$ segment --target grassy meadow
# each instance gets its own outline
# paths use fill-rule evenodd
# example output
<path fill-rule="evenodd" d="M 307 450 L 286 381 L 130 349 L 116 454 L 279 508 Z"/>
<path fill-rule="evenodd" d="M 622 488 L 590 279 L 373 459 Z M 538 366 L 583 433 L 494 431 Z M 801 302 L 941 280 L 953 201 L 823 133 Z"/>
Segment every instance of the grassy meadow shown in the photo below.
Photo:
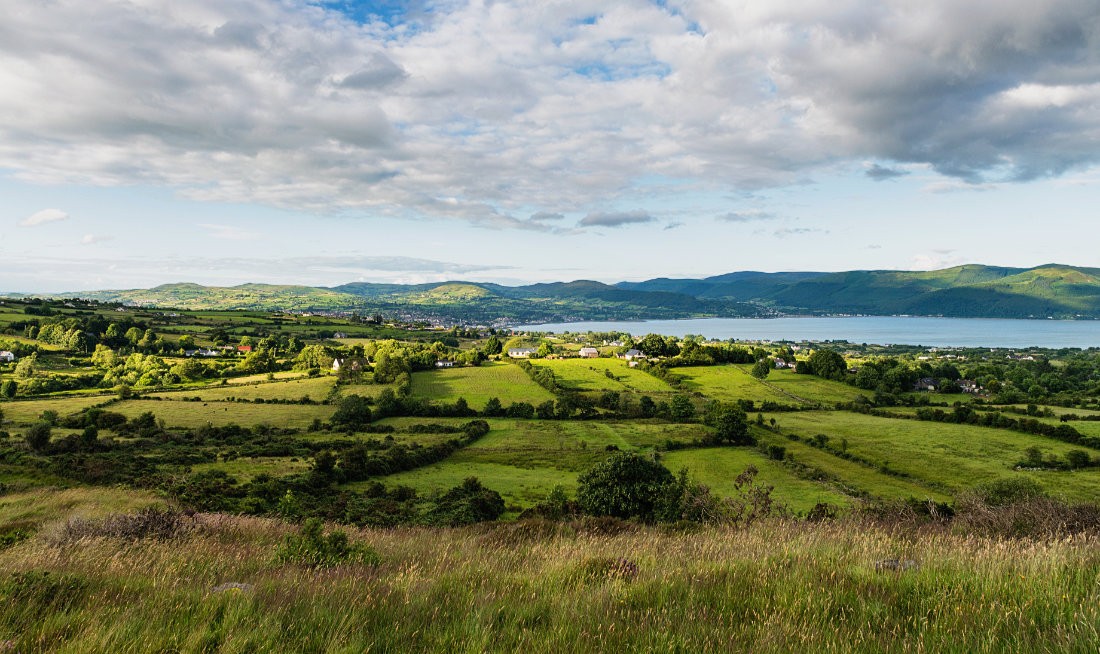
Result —
<path fill-rule="evenodd" d="M 1051 492 L 1073 501 L 1093 501 L 1100 496 L 1100 469 L 1093 468 L 1077 471 L 1015 471 L 1016 464 L 1025 459 L 1025 449 L 1032 447 L 1061 456 L 1076 446 L 1042 437 L 1005 430 L 974 426 L 884 418 L 845 412 L 806 411 L 793 413 L 773 414 L 782 433 L 796 435 L 805 440 L 821 434 L 829 438 L 828 444 L 865 459 L 878 466 L 901 473 L 916 482 L 947 493 L 954 493 L 980 483 L 1022 475 L 1036 479 Z"/>
<path fill-rule="evenodd" d="M 488 400 L 495 397 L 506 406 L 516 402 L 525 402 L 535 405 L 555 398 L 552 394 L 534 382 L 517 366 L 503 362 L 495 362 L 476 367 L 460 367 L 419 372 L 412 374 L 411 396 L 443 403 L 452 403 L 461 397 L 475 410 L 483 409 Z"/>
<path fill-rule="evenodd" d="M 0 644 L 17 652 L 235 652 L 494 651 L 587 652 L 617 651 L 764 652 L 1092 652 L 1100 638 L 1100 551 L 1088 536 L 1039 542 L 991 540 L 943 531 L 905 532 L 849 523 L 760 522 L 741 529 L 708 529 L 683 533 L 642 526 L 605 534 L 593 523 L 550 525 L 535 523 L 454 529 L 351 530 L 349 538 L 378 552 L 380 564 L 313 568 L 277 560 L 273 552 L 292 527 L 274 520 L 199 514 L 172 538 L 131 540 L 102 536 L 68 537 L 62 523 L 45 524 L 39 533 L 0 552 Z M 40 506 L 59 519 L 69 515 L 65 490 L 0 498 L 0 522 L 26 518 L 29 506 Z M 133 507 L 149 500 L 111 496 L 77 500 L 74 513 L 96 504 Z M 906 561 L 907 569 L 882 569 L 882 560 Z"/>
<path fill-rule="evenodd" d="M 116 403 L 110 406 L 110 410 L 131 418 L 150 412 L 168 427 L 185 428 L 196 428 L 208 424 L 219 426 L 234 424 L 245 426 L 264 425 L 280 428 L 308 428 L 315 418 L 324 421 L 331 417 L 335 407 L 323 405 L 297 405 L 261 404 L 246 402 L 188 402 L 164 400 L 135 399 Z"/>

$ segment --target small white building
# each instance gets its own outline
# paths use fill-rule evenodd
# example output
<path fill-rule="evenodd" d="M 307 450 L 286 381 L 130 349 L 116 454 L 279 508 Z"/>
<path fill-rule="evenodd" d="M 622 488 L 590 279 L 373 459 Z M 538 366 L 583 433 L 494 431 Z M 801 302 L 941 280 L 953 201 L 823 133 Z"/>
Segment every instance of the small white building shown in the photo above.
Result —
<path fill-rule="evenodd" d="M 341 368 L 343 364 L 343 360 L 338 358 L 334 358 L 332 365 L 332 370 L 337 373 Z"/>
<path fill-rule="evenodd" d="M 536 350 L 531 348 L 510 348 L 507 352 L 508 356 L 512 358 L 529 358 L 536 354 Z"/>
<path fill-rule="evenodd" d="M 7 351 L 0 351 L 0 362 L 10 363 L 16 360 L 14 353 Z"/>
<path fill-rule="evenodd" d="M 579 356 L 585 358 L 598 358 L 600 354 L 598 349 L 594 347 L 582 347 L 579 351 Z"/>
<path fill-rule="evenodd" d="M 628 361 L 643 360 L 647 358 L 645 354 L 639 350 L 631 348 L 621 356 Z"/>
<path fill-rule="evenodd" d="M 435 368 L 450 368 L 454 367 L 455 363 L 453 360 L 438 360 L 435 364 Z"/>

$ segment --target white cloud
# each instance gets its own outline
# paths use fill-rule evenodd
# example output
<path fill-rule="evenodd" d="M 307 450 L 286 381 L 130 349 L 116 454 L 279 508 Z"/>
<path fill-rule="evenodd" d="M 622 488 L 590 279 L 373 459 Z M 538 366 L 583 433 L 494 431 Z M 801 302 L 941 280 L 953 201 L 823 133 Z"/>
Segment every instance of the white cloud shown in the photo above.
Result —
<path fill-rule="evenodd" d="M 868 172 L 879 180 L 918 164 L 969 183 L 1053 176 L 1100 161 L 1100 112 L 1092 111 L 1100 94 L 1100 32 L 1094 0 L 889 1 L 871 4 L 854 0 L 784 0 L 735 6 L 719 0 L 683 0 L 662 5 L 632 0 L 608 0 L 593 21 L 591 2 L 440 3 L 415 26 L 353 22 L 314 3 L 265 0 L 146 0 L 142 2 L 58 0 L 50 3 L 21 3 L 0 25 L 0 166 L 34 182 L 168 186 L 189 197 L 360 215 L 455 218 L 488 227 L 537 228 L 539 223 L 519 216 L 591 213 L 629 201 L 654 178 L 690 182 L 692 191 L 783 186 L 839 161 L 882 161 Z M 683 192 L 674 183 L 660 190 L 667 198 Z"/>
<path fill-rule="evenodd" d="M 81 244 L 86 245 L 90 245 L 106 241 L 113 239 L 111 236 L 103 235 L 95 235 L 90 233 L 84 235 L 81 240 Z"/>
<path fill-rule="evenodd" d="M 70 218 L 69 214 L 58 209 L 44 209 L 33 214 L 19 223 L 19 226 L 26 227 L 31 227 L 54 222 L 66 220 Z"/>

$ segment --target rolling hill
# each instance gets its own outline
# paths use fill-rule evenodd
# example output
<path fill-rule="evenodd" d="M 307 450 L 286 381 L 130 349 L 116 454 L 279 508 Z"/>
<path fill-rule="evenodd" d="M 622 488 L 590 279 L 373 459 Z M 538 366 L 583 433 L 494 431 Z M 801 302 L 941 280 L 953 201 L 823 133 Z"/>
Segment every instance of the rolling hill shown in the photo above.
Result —
<path fill-rule="evenodd" d="M 700 317 L 758 317 L 791 314 L 933 315 L 938 316 L 1024 318 L 1100 318 L 1100 269 L 1050 264 L 1029 269 L 968 265 L 933 271 L 866 270 L 838 272 L 738 272 L 700 279 L 656 279 L 611 285 L 591 280 L 512 286 L 476 282 L 454 281 L 415 285 L 352 283 L 330 288 L 288 285 L 247 284 L 231 287 L 210 287 L 185 283 L 141 289 L 68 293 L 60 295 L 139 305 L 199 309 L 381 312 L 398 315 L 477 323 L 644 319 Z"/>

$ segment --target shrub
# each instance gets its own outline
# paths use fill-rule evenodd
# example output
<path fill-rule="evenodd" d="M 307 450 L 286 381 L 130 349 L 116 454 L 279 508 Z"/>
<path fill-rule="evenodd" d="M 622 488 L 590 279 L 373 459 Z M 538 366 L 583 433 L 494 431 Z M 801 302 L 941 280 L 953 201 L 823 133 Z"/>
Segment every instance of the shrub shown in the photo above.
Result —
<path fill-rule="evenodd" d="M 381 558 L 377 551 L 367 545 L 350 543 L 345 531 L 335 530 L 324 536 L 321 519 L 311 518 L 306 520 L 298 533 L 287 536 L 276 552 L 276 560 L 280 563 L 302 564 L 311 567 L 328 567 L 347 563 L 374 566 L 381 564 Z"/>
<path fill-rule="evenodd" d="M 79 540 L 83 538 L 108 537 L 134 541 L 146 539 L 167 540 L 179 537 L 188 533 L 193 529 L 194 521 L 185 513 L 166 508 L 149 507 L 132 514 L 112 514 L 101 520 L 71 519 L 67 521 L 61 532 L 61 538 L 63 542 Z"/>
<path fill-rule="evenodd" d="M 48 448 L 52 432 L 52 426 L 47 422 L 38 422 L 27 429 L 24 435 L 26 442 L 31 449 L 37 452 L 43 452 Z"/>
<path fill-rule="evenodd" d="M 638 517 L 644 520 L 653 520 L 655 507 L 663 493 L 674 480 L 672 474 L 661 464 L 634 453 L 618 453 L 583 473 L 578 479 L 577 501 L 583 511 L 593 515 L 604 515 L 622 518 Z"/>
<path fill-rule="evenodd" d="M 461 484 L 444 493 L 429 512 L 427 518 L 430 523 L 452 526 L 456 526 L 494 520 L 504 513 L 505 503 L 499 493 L 483 486 L 476 477 L 469 477 Z"/>

